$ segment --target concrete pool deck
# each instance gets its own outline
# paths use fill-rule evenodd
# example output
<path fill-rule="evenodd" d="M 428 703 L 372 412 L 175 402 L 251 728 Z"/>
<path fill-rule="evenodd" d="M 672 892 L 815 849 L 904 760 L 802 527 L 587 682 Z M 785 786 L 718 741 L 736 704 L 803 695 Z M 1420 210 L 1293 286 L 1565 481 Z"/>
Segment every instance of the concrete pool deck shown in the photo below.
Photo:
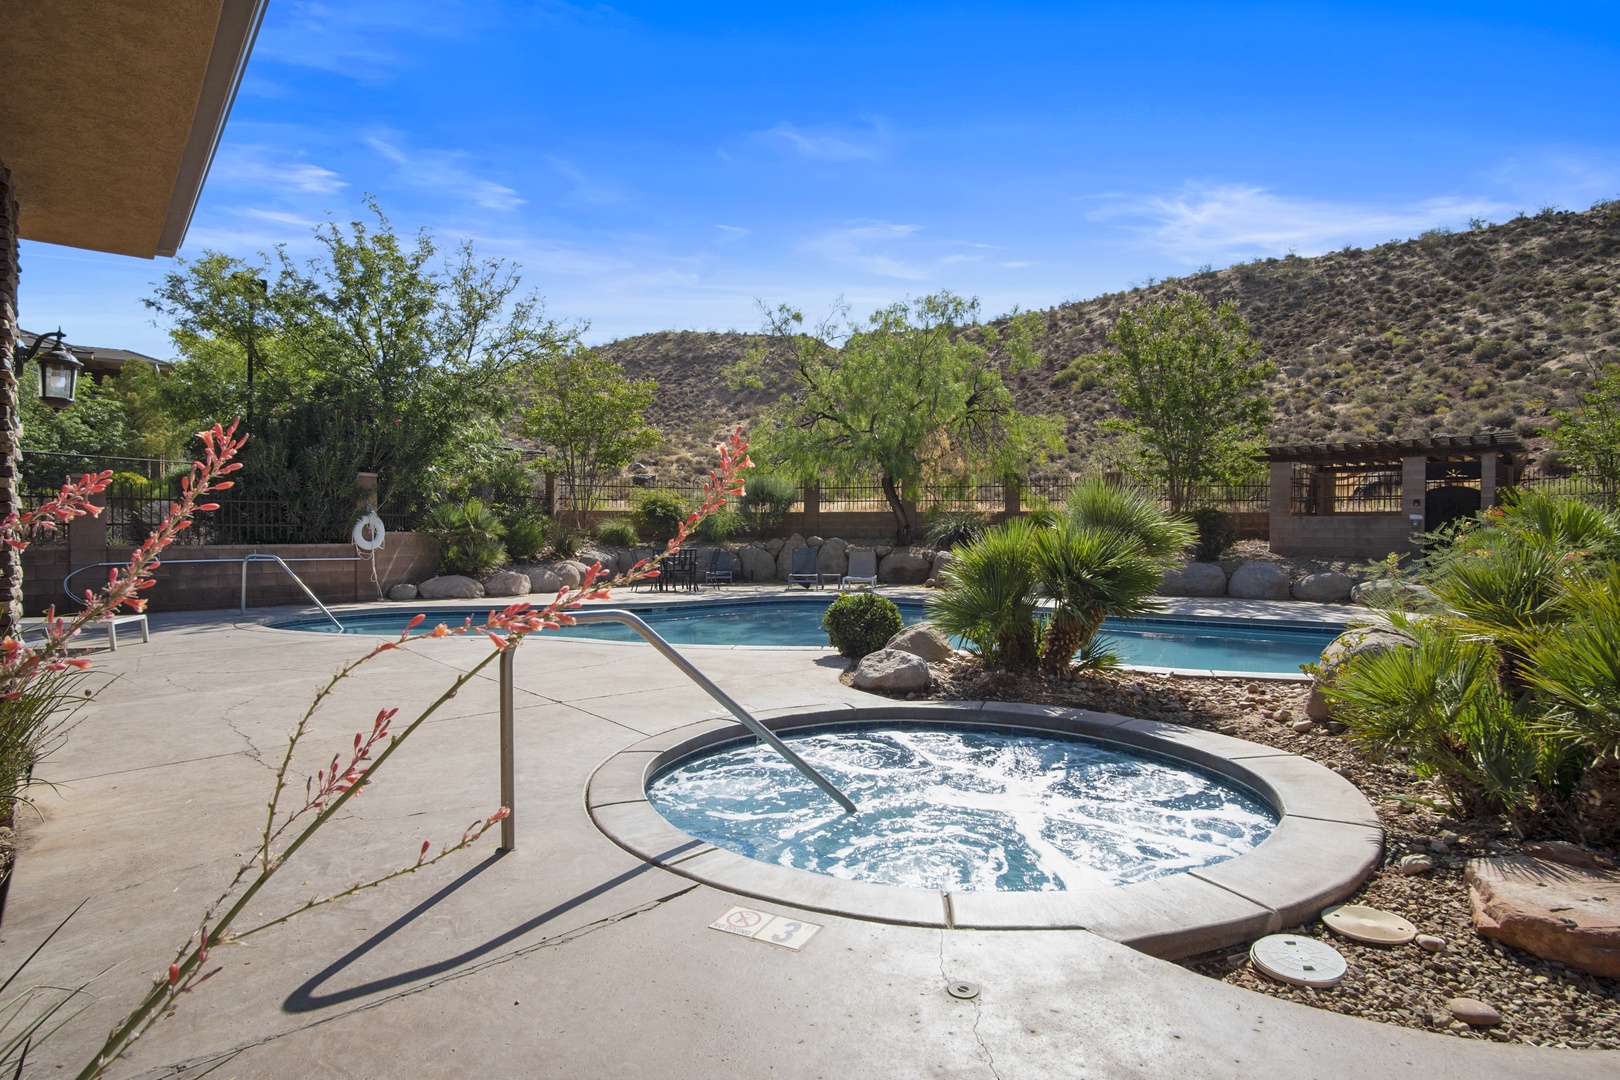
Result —
<path fill-rule="evenodd" d="M 652 866 L 623 851 L 593 826 L 583 802 L 587 778 L 609 757 L 642 739 L 718 716 L 714 703 L 646 647 L 543 637 L 524 645 L 516 661 L 518 850 L 496 857 L 494 843 L 214 953 L 221 970 L 137 1045 L 115 1077 L 196 1077 L 234 1053 L 217 1077 L 1150 1077 L 1613 1077 L 1620 1054 L 1504 1046 L 1379 1025 L 1228 987 L 1085 931 L 979 931 L 889 925 L 761 903 L 767 911 L 825 927 L 799 953 L 708 929 L 739 897 Z M 29 970 L 34 980 L 70 985 L 95 977 L 93 1005 L 37 1054 L 41 1076 L 81 1061 L 169 958 L 255 839 L 285 733 L 335 666 L 363 652 L 365 639 L 242 628 L 234 614 L 154 616 L 152 642 L 95 653 L 96 672 L 116 676 L 40 774 L 59 786 L 35 792 L 45 820 L 28 823 L 0 938 L 0 962 L 16 963 L 81 899 L 89 901 Z M 271 917 L 309 897 L 412 861 L 423 839 L 447 842 L 499 803 L 494 677 L 472 683 L 398 753 L 375 785 L 294 861 L 256 910 Z M 317 722 L 300 771 L 313 771 L 370 722 L 379 706 L 422 706 L 487 650 L 479 641 L 446 640 L 387 655 L 346 684 Z M 874 703 L 837 680 L 843 662 L 804 651 L 692 647 L 682 650 L 749 709 L 762 712 Z M 976 1000 L 952 999 L 947 981 L 978 983 Z"/>

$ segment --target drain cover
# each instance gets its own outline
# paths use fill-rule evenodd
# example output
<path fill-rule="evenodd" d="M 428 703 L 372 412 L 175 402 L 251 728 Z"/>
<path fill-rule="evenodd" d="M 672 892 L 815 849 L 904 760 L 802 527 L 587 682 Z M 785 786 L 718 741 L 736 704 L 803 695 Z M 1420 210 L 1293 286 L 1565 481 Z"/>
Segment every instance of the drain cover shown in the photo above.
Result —
<path fill-rule="evenodd" d="M 1395 945 L 1411 942 L 1416 936 L 1417 930 L 1411 923 L 1395 914 L 1363 905 L 1337 905 L 1322 911 L 1321 920 L 1334 931 L 1353 940 L 1369 943 Z"/>
<path fill-rule="evenodd" d="M 1261 938 L 1252 945 L 1250 959 L 1262 973 L 1284 982 L 1311 987 L 1330 987 L 1341 981 L 1347 972 L 1347 963 L 1342 955 L 1330 945 L 1310 937 L 1279 934 Z"/>
<path fill-rule="evenodd" d="M 980 993 L 980 988 L 977 984 L 966 981 L 955 981 L 947 984 L 947 991 L 952 997 L 963 1000 L 971 1000 L 977 998 Z"/>

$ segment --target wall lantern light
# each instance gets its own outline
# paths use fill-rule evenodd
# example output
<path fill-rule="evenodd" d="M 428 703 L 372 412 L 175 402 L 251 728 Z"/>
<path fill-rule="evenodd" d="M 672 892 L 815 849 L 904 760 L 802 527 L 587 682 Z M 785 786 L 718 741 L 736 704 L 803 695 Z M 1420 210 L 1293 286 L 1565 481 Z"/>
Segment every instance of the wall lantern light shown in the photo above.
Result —
<path fill-rule="evenodd" d="M 25 350 L 19 346 L 15 351 L 13 369 L 19 380 L 26 365 L 31 360 L 38 360 L 39 372 L 38 393 L 45 404 L 58 411 L 74 404 L 78 374 L 84 366 L 65 345 L 63 331 L 59 330 L 38 336 L 30 347 Z M 41 354 L 47 339 L 55 338 L 51 349 Z"/>

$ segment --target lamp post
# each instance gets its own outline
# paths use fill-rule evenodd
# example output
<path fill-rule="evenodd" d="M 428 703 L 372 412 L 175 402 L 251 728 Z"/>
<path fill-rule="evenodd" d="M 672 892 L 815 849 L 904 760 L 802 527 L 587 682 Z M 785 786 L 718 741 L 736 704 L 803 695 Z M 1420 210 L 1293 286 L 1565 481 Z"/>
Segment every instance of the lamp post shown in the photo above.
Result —
<path fill-rule="evenodd" d="M 59 329 L 51 333 L 39 335 L 26 350 L 18 345 L 13 356 L 13 372 L 20 384 L 23 371 L 28 362 L 37 359 L 39 366 L 38 390 L 40 398 L 53 409 L 59 411 L 72 405 L 75 399 L 77 379 L 83 365 L 65 345 L 63 331 Z M 49 351 L 41 353 L 48 338 L 55 341 Z"/>
<path fill-rule="evenodd" d="M 254 371 L 256 356 L 254 333 L 256 322 L 255 295 L 268 297 L 268 281 L 246 272 L 237 272 L 233 276 L 244 285 L 248 312 L 246 339 L 246 390 L 247 394 L 246 429 L 251 432 L 254 424 Z"/>

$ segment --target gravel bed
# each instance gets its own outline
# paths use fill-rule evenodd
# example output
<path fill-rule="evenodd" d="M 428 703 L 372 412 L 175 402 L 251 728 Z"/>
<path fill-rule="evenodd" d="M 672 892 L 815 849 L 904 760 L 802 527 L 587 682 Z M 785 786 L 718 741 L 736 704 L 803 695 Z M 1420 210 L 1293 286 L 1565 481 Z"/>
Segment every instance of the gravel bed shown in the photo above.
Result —
<path fill-rule="evenodd" d="M 1306 684 L 1115 673 L 1079 677 L 1073 682 L 988 670 L 971 659 L 934 667 L 934 684 L 928 697 L 937 700 L 1002 700 L 1088 708 L 1206 728 L 1299 754 L 1334 769 L 1361 789 L 1377 811 L 1385 831 L 1385 864 L 1347 902 L 1373 906 L 1403 916 L 1422 933 L 1445 939 L 1445 950 L 1431 954 L 1413 944 L 1389 947 L 1362 944 L 1336 935 L 1317 920 L 1287 931 L 1328 941 L 1346 957 L 1350 970 L 1340 985 L 1325 989 L 1300 988 L 1270 980 L 1249 966 L 1246 951 L 1228 950 L 1181 961 L 1190 970 L 1256 991 L 1345 1014 L 1467 1038 L 1571 1048 L 1620 1049 L 1620 980 L 1596 978 L 1488 940 L 1474 932 L 1463 870 L 1467 858 L 1512 853 L 1531 840 L 1568 837 L 1517 835 L 1504 819 L 1454 820 L 1432 806 L 1444 806 L 1440 791 L 1399 762 L 1371 762 L 1346 738 L 1328 735 L 1320 728 L 1298 733 L 1290 725 L 1305 719 Z M 1475 1029 L 1451 1018 L 1445 1003 L 1456 996 L 1483 1000 L 1503 1015 L 1501 1026 Z M 1413 852 L 1431 855 L 1435 868 L 1413 877 L 1400 874 L 1394 864 Z"/>

